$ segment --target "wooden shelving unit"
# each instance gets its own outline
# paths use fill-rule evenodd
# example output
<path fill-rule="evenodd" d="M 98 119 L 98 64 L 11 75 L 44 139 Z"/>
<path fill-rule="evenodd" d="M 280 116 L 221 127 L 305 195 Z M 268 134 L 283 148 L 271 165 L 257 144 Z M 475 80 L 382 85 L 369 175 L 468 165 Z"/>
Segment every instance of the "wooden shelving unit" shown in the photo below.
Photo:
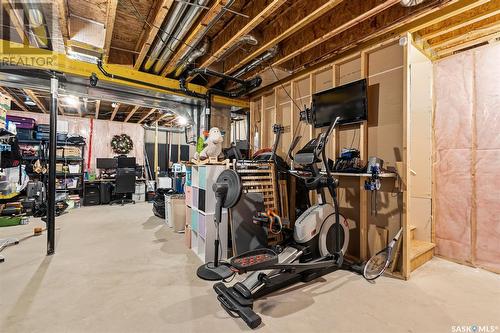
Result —
<path fill-rule="evenodd" d="M 298 126 L 299 113 L 304 106 L 309 106 L 312 94 L 364 78 L 368 80 L 369 113 L 367 122 L 337 127 L 326 148 L 328 157 L 335 160 L 343 147 L 359 149 L 362 160 L 366 161 L 371 155 L 384 159 L 385 166 L 398 171 L 394 173 L 386 173 L 381 176 L 382 188 L 379 192 L 380 207 L 376 217 L 371 214 L 370 193 L 364 189 L 364 182 L 370 174 L 333 173 L 340 181 L 338 192 L 341 214 L 356 222 L 357 229 L 351 230 L 349 252 L 351 256 L 365 260 L 377 250 L 372 246 L 372 227 L 384 231 L 386 243 L 403 227 L 403 235 L 397 264 L 392 275 L 407 279 L 412 271 L 432 257 L 433 253 L 432 233 L 433 225 L 431 210 L 431 160 L 422 158 L 431 155 L 425 150 L 422 154 L 422 149 L 431 149 L 432 97 L 430 81 L 422 79 L 427 73 L 426 65 L 419 66 L 429 60 L 414 47 L 410 34 L 403 34 L 368 48 L 355 52 L 286 82 L 282 82 L 258 96 L 252 97 L 250 106 L 251 126 L 250 138 L 259 138 L 259 145 L 252 144 L 253 150 L 268 147 L 272 144 L 272 124 L 279 123 L 286 128 L 277 153 L 284 158 L 294 135 L 303 135 L 298 148 L 317 135 L 319 130 L 306 125 Z M 418 91 L 425 91 L 426 94 L 418 95 Z M 415 85 L 428 83 L 428 87 Z M 314 202 L 316 196 L 310 195 Z"/>

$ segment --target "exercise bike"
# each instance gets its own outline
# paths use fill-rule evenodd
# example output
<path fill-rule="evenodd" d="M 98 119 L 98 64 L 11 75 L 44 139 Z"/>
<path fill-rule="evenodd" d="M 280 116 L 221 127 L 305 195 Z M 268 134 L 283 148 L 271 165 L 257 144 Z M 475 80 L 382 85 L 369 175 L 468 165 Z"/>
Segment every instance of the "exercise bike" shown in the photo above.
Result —
<path fill-rule="evenodd" d="M 304 212 L 295 223 L 292 240 L 280 247 L 272 249 L 265 248 L 247 252 L 232 258 L 227 262 L 218 262 L 218 240 L 214 241 L 216 254 L 214 262 L 200 266 L 197 273 L 200 278 L 207 280 L 219 280 L 226 281 L 231 275 L 249 273 L 244 281 L 228 286 L 222 282 L 216 283 L 213 288 L 221 305 L 231 316 L 242 318 L 250 328 L 257 328 L 261 323 L 261 317 L 253 311 L 253 302 L 258 298 L 285 287 L 300 282 L 308 282 L 342 267 L 349 240 L 349 227 L 346 220 L 340 221 L 336 192 L 337 180 L 331 175 L 325 150 L 329 137 L 338 121 L 338 117 L 325 131 L 309 142 L 295 154 L 294 161 L 311 171 L 305 178 L 306 189 L 318 193 L 318 204 L 311 207 Z M 216 210 L 216 224 L 220 223 L 220 214 L 223 207 L 229 208 L 237 202 L 242 189 L 238 174 L 231 170 L 224 170 L 213 187 L 217 199 Z M 326 203 L 325 190 L 326 188 L 333 199 L 333 205 Z M 322 175 L 318 166 L 322 162 L 327 174 Z"/>

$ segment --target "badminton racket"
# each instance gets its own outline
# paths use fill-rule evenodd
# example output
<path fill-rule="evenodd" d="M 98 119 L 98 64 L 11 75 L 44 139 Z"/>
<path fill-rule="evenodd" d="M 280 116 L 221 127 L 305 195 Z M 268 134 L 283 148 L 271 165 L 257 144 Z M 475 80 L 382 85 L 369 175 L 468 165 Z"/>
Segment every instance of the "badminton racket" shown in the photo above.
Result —
<path fill-rule="evenodd" d="M 363 271 L 363 276 L 368 280 L 374 280 L 382 275 L 385 271 L 389 265 L 393 254 L 393 249 L 399 238 L 401 234 L 403 229 L 401 228 L 388 245 L 388 246 L 380 251 L 369 259 L 365 265 Z"/>

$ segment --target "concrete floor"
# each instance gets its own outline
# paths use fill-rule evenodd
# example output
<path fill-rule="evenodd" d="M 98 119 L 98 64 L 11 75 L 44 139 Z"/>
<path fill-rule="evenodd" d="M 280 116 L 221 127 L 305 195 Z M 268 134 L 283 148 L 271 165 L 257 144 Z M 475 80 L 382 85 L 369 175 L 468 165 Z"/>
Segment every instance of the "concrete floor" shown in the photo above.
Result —
<path fill-rule="evenodd" d="M 45 257 L 46 236 L 31 238 L 16 246 L 5 249 L 2 253 L 7 259 L 0 266 L 0 332 L 210 332 L 249 331 L 242 321 L 232 319 L 221 309 L 208 282 L 197 280 L 195 270 L 200 263 L 195 255 L 185 248 L 183 235 L 175 234 L 165 227 L 162 220 L 152 216 L 150 205 L 145 203 L 123 207 L 89 207 L 75 210 L 57 219 L 56 255 Z M 264 324 L 257 330 L 266 332 L 454 332 L 453 325 L 483 325 L 500 327 L 500 276 L 435 258 L 414 273 L 410 281 L 382 278 L 372 284 L 348 272 L 336 272 L 307 285 L 296 285 L 286 293 L 279 293 L 257 302 L 254 308 L 262 315 Z M 35 226 L 44 224 L 34 218 L 29 225 L 4 228 L 0 228 L 0 237 L 29 235 Z"/>

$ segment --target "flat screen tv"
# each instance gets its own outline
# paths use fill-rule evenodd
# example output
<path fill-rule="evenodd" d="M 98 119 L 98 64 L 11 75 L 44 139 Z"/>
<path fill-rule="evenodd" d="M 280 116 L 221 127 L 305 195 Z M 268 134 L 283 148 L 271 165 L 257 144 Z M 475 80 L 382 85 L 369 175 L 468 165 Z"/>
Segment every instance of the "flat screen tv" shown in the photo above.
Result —
<path fill-rule="evenodd" d="M 341 86 L 314 94 L 312 97 L 312 120 L 315 128 L 328 126 L 338 117 L 340 117 L 338 124 L 348 124 L 355 123 L 367 120 L 367 81 L 364 79 Z"/>

